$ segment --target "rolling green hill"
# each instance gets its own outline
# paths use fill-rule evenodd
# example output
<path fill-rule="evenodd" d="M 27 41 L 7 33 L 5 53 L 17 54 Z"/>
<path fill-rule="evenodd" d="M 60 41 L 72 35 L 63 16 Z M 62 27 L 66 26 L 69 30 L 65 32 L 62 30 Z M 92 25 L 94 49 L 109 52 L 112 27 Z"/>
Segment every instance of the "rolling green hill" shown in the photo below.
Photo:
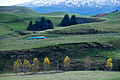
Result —
<path fill-rule="evenodd" d="M 71 13 L 59 12 L 43 13 L 39 13 L 29 9 L 29 8 L 22 7 L 18 6 L 10 6 L 12 7 L 8 6 L 0 6 L 0 19 L 1 17 L 0 21 L 1 25 L 0 23 L 1 27 L 3 25 L 5 26 L 1 28 L 5 30 L 6 28 L 6 27 L 13 30 L 14 31 L 19 30 L 23 30 L 25 31 L 28 25 L 30 20 L 32 20 L 34 23 L 36 20 L 40 20 L 43 16 L 47 18 L 45 19 L 49 19 L 52 20 L 53 23 L 55 27 L 56 28 L 62 19 L 65 14 L 69 14 L 69 16 L 73 15 L 73 14 L 77 16 L 78 17 L 87 17 L 89 16 L 84 16 L 77 14 Z M 7 30 L 8 32 L 10 31 L 8 30 Z M 1 34 L 2 36 L 2 33 Z"/>
<path fill-rule="evenodd" d="M 48 16 L 57 17 L 55 16 L 60 17 L 64 17 L 64 15 L 68 14 L 69 16 L 76 15 L 78 17 L 90 17 L 88 16 L 83 15 L 72 13 L 68 13 L 60 11 L 54 11 L 56 12 L 44 13 L 40 13 L 40 15 Z"/>
<path fill-rule="evenodd" d="M 91 57 L 94 62 L 101 62 L 103 65 L 107 58 L 113 58 L 115 62 L 116 61 L 120 59 L 120 45 L 119 47 L 120 41 L 119 43 L 120 37 L 120 27 L 120 21 L 119 12 L 115 13 L 108 14 L 103 17 L 97 18 L 92 18 L 94 19 L 104 19 L 107 21 L 101 22 L 100 22 L 80 24 L 64 27 L 59 27 L 57 26 L 60 22 L 65 14 L 72 15 L 74 14 L 78 17 L 83 17 L 90 18 L 92 17 L 87 16 L 83 16 L 78 14 L 61 12 L 43 13 L 38 13 L 34 11 L 24 7 L 13 6 L 11 7 L 6 7 L 2 6 L 4 7 L 0 7 L 0 52 L 0 56 L 2 56 L 1 60 L 3 60 L 11 66 L 8 68 L 3 62 L 1 66 L 3 66 L 1 67 L 7 70 L 12 68 L 11 67 L 13 62 L 20 55 L 25 55 L 27 52 L 27 56 L 32 55 L 30 59 L 34 57 L 38 57 L 38 55 L 42 59 L 47 56 L 51 57 L 54 55 L 55 57 L 53 58 L 57 58 L 56 53 L 58 53 L 62 55 L 62 59 L 67 55 L 71 57 L 71 60 L 73 60 L 73 62 L 78 61 L 80 61 L 87 57 Z M 47 19 L 53 20 L 52 21 L 56 29 L 52 29 L 43 31 L 27 31 L 26 29 L 30 20 L 34 22 L 37 20 L 40 20 L 43 16 Z M 45 39 L 32 39 L 30 40 L 25 38 L 29 37 L 30 36 L 44 36 L 47 38 Z M 90 29 L 98 30 L 98 33 L 94 34 L 95 33 L 90 32 Z M 27 33 L 24 35 L 20 35 L 19 32 Z M 11 57 L 13 56 L 17 56 L 15 58 Z M 111 46 L 112 44 L 112 48 L 111 50 Z M 116 69 L 116 65 L 115 68 L 113 69 Z"/>
<path fill-rule="evenodd" d="M 102 17 L 107 18 L 111 18 L 109 19 L 114 18 L 120 18 L 120 11 L 118 12 L 110 13 Z"/>
<path fill-rule="evenodd" d="M 91 23 L 81 24 L 65 27 L 52 30 L 45 31 L 48 33 L 63 34 L 87 34 L 85 33 L 89 34 L 89 29 L 97 29 L 99 31 L 101 32 L 99 33 L 106 32 L 104 33 L 109 32 L 120 32 L 120 28 L 119 30 L 120 26 L 120 18 L 115 18 L 117 19 L 113 19 L 102 22 L 96 23 Z"/>
<path fill-rule="evenodd" d="M 0 14 L 2 12 L 15 13 L 19 13 L 32 14 L 39 14 L 39 13 L 32 10 L 28 8 L 20 6 L 0 6 Z"/>
<path fill-rule="evenodd" d="M 120 11 L 115 12 L 117 11 L 115 11 L 111 13 L 103 13 L 91 16 L 94 17 L 104 18 L 105 20 L 105 18 L 107 19 L 120 18 Z"/>

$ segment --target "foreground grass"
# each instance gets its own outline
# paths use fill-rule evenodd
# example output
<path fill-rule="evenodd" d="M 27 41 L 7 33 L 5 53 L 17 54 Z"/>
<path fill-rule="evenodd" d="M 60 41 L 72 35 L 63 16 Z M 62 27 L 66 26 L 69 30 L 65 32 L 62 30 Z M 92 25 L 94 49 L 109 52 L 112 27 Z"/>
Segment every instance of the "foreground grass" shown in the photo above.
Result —
<path fill-rule="evenodd" d="M 71 72 L 66 72 L 62 73 L 50 74 L 40 75 L 36 75 L 22 76 L 12 76 L 4 77 L 0 77 L 0 80 L 120 80 L 120 76 L 119 78 L 120 72 L 107 72 L 103 71 L 105 72 L 101 71 L 73 71 Z M 117 76 L 119 77 L 116 77 Z"/>

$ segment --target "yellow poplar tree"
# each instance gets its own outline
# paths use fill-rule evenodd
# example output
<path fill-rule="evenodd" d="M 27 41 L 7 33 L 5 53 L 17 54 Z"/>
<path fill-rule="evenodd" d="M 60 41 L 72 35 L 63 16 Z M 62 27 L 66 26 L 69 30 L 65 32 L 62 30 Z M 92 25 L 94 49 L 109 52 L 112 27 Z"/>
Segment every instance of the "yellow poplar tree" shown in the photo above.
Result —
<path fill-rule="evenodd" d="M 67 55 L 64 60 L 64 66 L 65 70 L 68 70 L 70 66 L 70 59 Z"/>
<path fill-rule="evenodd" d="M 24 74 L 29 70 L 31 66 L 30 62 L 26 59 L 25 59 L 23 63 L 23 68 Z"/>
<path fill-rule="evenodd" d="M 112 70 L 113 67 L 112 58 L 109 58 L 106 63 L 106 68 L 107 66 L 108 70 Z"/>
<path fill-rule="evenodd" d="M 38 58 L 34 58 L 32 68 L 33 66 L 33 71 L 35 71 L 36 72 L 39 68 L 39 63 Z"/>
<path fill-rule="evenodd" d="M 46 57 L 44 60 L 43 64 L 44 66 L 45 71 L 49 71 L 48 70 L 50 66 L 50 63 L 49 58 Z"/>
<path fill-rule="evenodd" d="M 16 74 L 16 76 L 18 72 L 21 71 L 22 67 L 22 63 L 20 59 L 16 59 L 18 60 L 14 62 L 14 71 Z"/>

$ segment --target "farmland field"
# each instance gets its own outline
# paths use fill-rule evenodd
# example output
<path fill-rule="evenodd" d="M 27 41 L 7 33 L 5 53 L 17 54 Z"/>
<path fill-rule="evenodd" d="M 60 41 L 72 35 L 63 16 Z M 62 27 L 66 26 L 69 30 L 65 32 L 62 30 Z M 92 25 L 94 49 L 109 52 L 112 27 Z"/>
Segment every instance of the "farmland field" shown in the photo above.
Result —
<path fill-rule="evenodd" d="M 7 73 L 12 72 L 14 74 L 8 74 L 8 76 L 4 76 L 0 77 L 0 80 L 39 80 L 37 79 L 44 80 L 120 80 L 120 72 L 114 72 L 116 71 L 120 71 L 120 19 L 119 12 L 115 13 L 109 13 L 109 14 L 102 17 L 96 17 L 86 16 L 78 14 L 61 12 L 57 11 L 58 12 L 44 13 L 39 13 L 24 7 L 6 7 L 0 7 L 0 11 L 4 8 L 5 10 L 4 12 L 0 12 L 0 46 L 0 73 L 4 75 L 3 73 Z M 52 74 L 36 75 L 21 76 L 19 72 L 17 77 L 13 72 L 13 62 L 19 58 L 22 60 L 22 64 L 25 58 L 29 60 L 31 65 L 35 56 L 40 62 L 40 67 L 39 71 L 43 71 L 43 67 L 42 63 L 45 57 L 49 58 L 51 64 L 50 69 L 52 70 L 56 70 L 56 62 L 60 60 L 60 70 L 64 71 L 63 67 L 63 63 L 65 56 L 69 56 L 71 60 L 71 64 L 70 71 L 66 72 Z M 95 22 L 89 23 L 79 24 L 63 27 L 58 26 L 66 13 L 70 16 L 74 15 L 78 18 L 82 17 L 83 18 L 98 20 L 105 20 L 102 22 Z M 53 22 L 54 28 L 55 29 L 51 29 L 42 31 L 29 31 L 26 29 L 28 25 L 31 20 L 32 20 L 34 24 L 36 20 L 40 21 L 42 17 L 46 17 L 44 18 L 49 19 Z M 92 63 L 91 70 L 95 70 L 93 71 L 76 71 L 79 70 L 84 70 L 84 66 L 83 66 L 85 58 L 89 58 Z M 111 71 L 106 71 L 107 70 L 105 65 L 108 58 L 112 58 L 113 60 L 113 72 Z M 45 39 L 26 39 L 29 37 L 38 37 L 40 36 L 45 36 Z M 22 11 L 16 12 L 14 11 L 21 9 L 20 10 Z M 105 70 L 105 71 L 94 71 L 96 70 Z"/>
<path fill-rule="evenodd" d="M 9 38 L 1 39 L 1 41 L 0 39 L 1 43 L 0 51 L 11 50 L 27 49 L 33 48 L 42 47 L 53 45 L 63 44 L 68 43 L 74 43 L 89 42 L 97 42 L 95 41 L 100 42 L 109 42 L 114 40 L 118 40 L 120 37 L 120 33 L 113 33 L 109 34 L 103 34 L 87 35 L 61 35 L 61 38 L 59 34 L 59 38 L 56 34 L 57 37 L 49 38 L 51 36 L 48 36 L 48 39 L 38 40 L 40 39 L 29 40 L 25 38 L 26 39 L 20 38 Z"/>

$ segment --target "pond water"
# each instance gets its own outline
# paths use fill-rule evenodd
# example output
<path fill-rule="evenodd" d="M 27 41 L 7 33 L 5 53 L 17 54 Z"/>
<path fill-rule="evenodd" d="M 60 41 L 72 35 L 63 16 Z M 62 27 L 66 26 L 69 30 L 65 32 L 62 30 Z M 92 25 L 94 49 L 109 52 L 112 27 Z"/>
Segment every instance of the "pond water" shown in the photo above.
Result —
<path fill-rule="evenodd" d="M 45 39 L 45 36 L 41 36 L 39 37 L 27 37 L 27 39 Z"/>

